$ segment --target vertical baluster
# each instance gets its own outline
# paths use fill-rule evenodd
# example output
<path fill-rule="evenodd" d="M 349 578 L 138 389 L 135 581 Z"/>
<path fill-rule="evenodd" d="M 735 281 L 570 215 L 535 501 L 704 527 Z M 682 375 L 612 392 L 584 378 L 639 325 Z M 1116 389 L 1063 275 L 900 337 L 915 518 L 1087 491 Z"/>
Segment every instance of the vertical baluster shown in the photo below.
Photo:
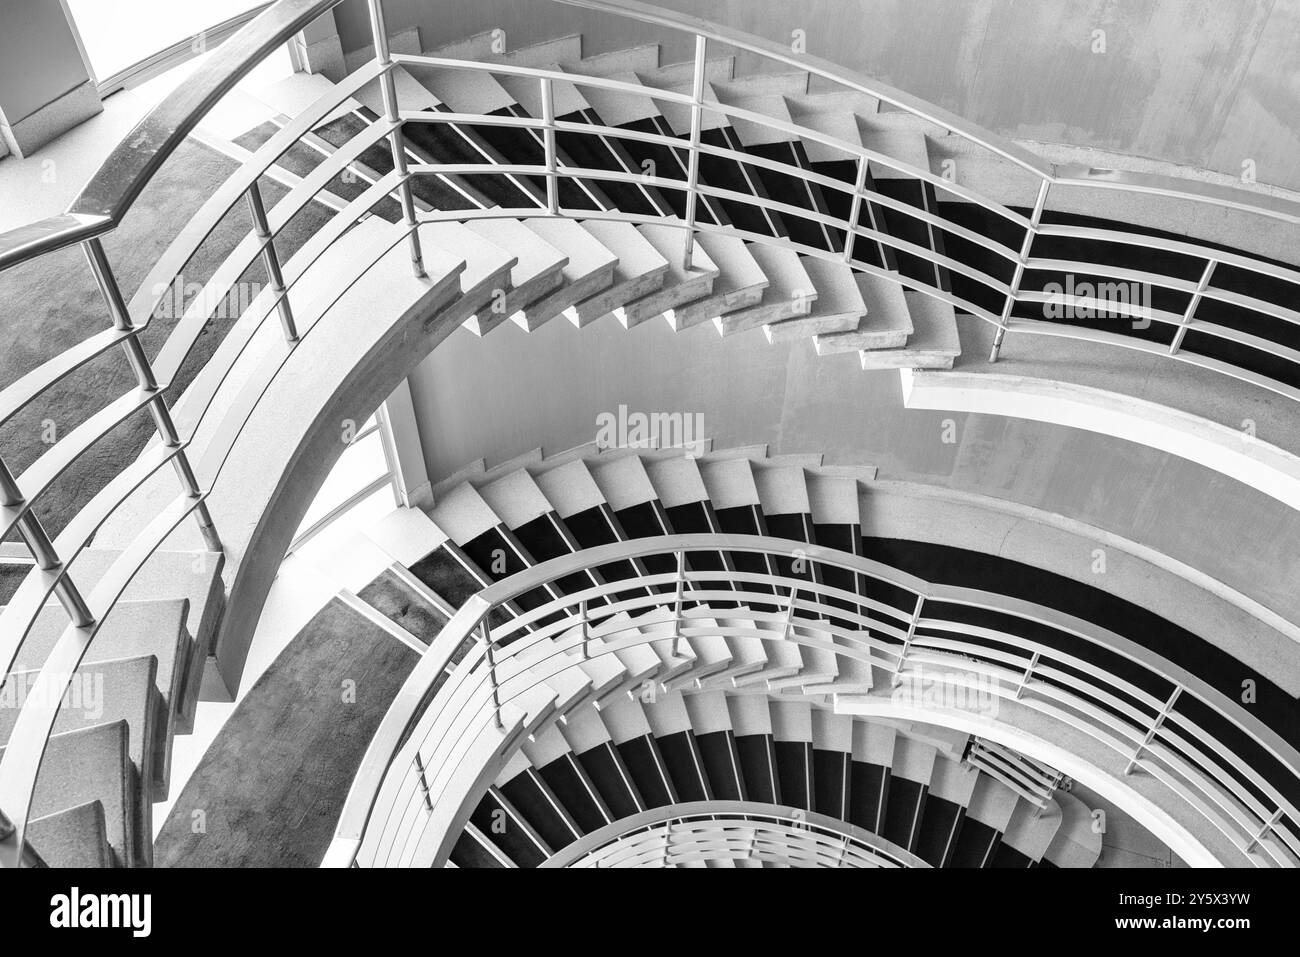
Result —
<path fill-rule="evenodd" d="M 1170 347 L 1169 354 L 1174 356 L 1178 352 L 1188 329 L 1194 319 L 1194 315 L 1212 279 L 1218 260 L 1208 260 L 1200 278 L 1197 288 L 1190 300 Z"/>
<path fill-rule="evenodd" d="M 1036 237 L 1051 183 L 1050 179 L 1045 178 L 1041 181 L 1034 209 L 1023 240 L 1010 289 L 1005 300 L 990 356 L 990 363 L 997 360 L 1007 329 L 1011 312 L 1019 294 L 1020 286 L 1033 243 Z"/>
<path fill-rule="evenodd" d="M 275 247 L 259 186 L 256 179 L 249 187 L 246 195 L 255 234 L 263 244 L 262 261 L 268 275 L 271 290 L 277 297 L 277 310 L 286 341 L 295 344 L 299 338 L 279 260 Z"/>
<path fill-rule="evenodd" d="M 702 131 L 706 54 L 707 41 L 703 36 L 696 36 L 696 43 L 692 92 L 692 106 L 686 205 L 686 224 L 683 262 L 684 268 L 690 269 L 693 261 L 694 237 L 699 179 L 699 153 Z"/>
<path fill-rule="evenodd" d="M 868 168 L 868 161 L 865 155 L 859 155 L 857 163 L 857 167 L 851 208 L 845 240 L 844 263 L 851 263 L 856 236 L 856 228 L 861 212 Z"/>
<path fill-rule="evenodd" d="M 901 673 L 917 629 L 924 605 L 925 595 L 918 595 L 910 621 L 903 646 L 901 650 L 891 684 L 895 687 L 901 682 Z"/>
<path fill-rule="evenodd" d="M 140 389 L 155 392 L 149 406 L 158 433 L 165 447 L 176 450 L 171 461 L 187 497 L 196 500 L 194 511 L 205 543 L 211 551 L 221 551 L 222 547 L 207 505 L 176 428 L 168 405 L 137 335 L 131 334 L 124 341 L 123 346 Z M 131 332 L 135 328 L 103 247 L 99 239 L 91 239 L 82 244 L 100 290 L 107 304 L 114 328 Z"/>
<path fill-rule="evenodd" d="M 678 655 L 680 646 L 683 606 L 683 594 L 685 582 L 685 550 L 677 552 L 674 628 L 672 647 L 672 653 L 674 657 Z"/>
<path fill-rule="evenodd" d="M 540 79 L 544 127 L 544 148 L 545 152 L 547 201 L 548 211 L 553 215 L 559 215 L 558 182 L 558 170 L 555 123 L 556 121 L 552 79 L 544 77 Z"/>
<path fill-rule="evenodd" d="M 400 124 L 390 132 L 389 137 L 394 167 L 400 178 L 399 193 L 404 221 L 409 231 L 410 254 L 415 275 L 420 278 L 426 277 L 418 228 L 418 222 L 406 159 L 406 151 L 402 128 Z M 372 31 L 374 39 L 376 60 L 387 67 L 391 62 L 386 24 L 381 0 L 368 0 Z M 385 70 L 381 78 L 381 90 L 387 120 L 393 123 L 401 123 L 394 81 L 391 68 Z"/>
<path fill-rule="evenodd" d="M 41 521 L 29 508 L 18 520 L 17 527 L 38 568 L 45 571 L 55 571 L 63 564 Z M 54 588 L 56 596 L 74 624 L 81 628 L 94 624 L 95 618 L 83 597 L 70 577 L 65 574 Z M 20 488 L 6 464 L 0 458 L 0 505 L 13 508 L 22 506 L 26 503 Z"/>
<path fill-rule="evenodd" d="M 485 655 L 489 669 L 495 724 L 498 730 L 503 730 L 504 726 L 502 721 L 500 700 L 495 658 L 494 643 L 491 635 L 489 619 L 490 609 L 485 615 L 480 626 L 480 638 L 484 645 Z"/>

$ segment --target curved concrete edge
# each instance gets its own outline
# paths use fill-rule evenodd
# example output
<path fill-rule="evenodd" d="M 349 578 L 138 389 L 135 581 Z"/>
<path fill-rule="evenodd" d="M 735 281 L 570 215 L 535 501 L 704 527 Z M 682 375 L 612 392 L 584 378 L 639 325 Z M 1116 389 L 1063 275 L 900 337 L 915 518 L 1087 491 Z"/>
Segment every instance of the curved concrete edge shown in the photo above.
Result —
<path fill-rule="evenodd" d="M 348 424 L 364 422 L 393 390 L 464 318 L 447 305 L 459 302 L 462 261 L 437 249 L 430 236 L 425 239 L 427 278 L 414 277 L 403 228 L 376 221 L 350 231 L 308 272 L 318 276 L 295 302 L 305 334 L 291 352 L 268 330 L 240 356 L 212 395 L 212 410 L 192 443 L 199 483 L 212 488 L 207 500 L 224 547 L 223 578 L 227 595 L 226 609 L 211 649 L 227 690 L 237 688 L 264 603 L 294 535 L 325 478 L 347 446 Z M 160 482 L 114 520 L 113 535 L 128 540 L 159 496 L 175 496 L 173 478 L 170 489 Z M 167 547 L 183 550 L 203 549 L 197 530 L 186 525 L 174 533 Z M 304 318 L 318 316 L 309 326 Z"/>
<path fill-rule="evenodd" d="M 1287 693 L 1300 698 L 1300 624 L 1293 623 L 1257 601 L 1210 576 L 1155 549 L 1084 522 L 1010 500 L 918 482 L 881 480 L 862 484 L 863 536 L 904 539 L 978 551 L 1027 564 L 1097 588 L 1144 608 L 1201 638 L 1272 680 Z M 1105 573 L 1095 571 L 1096 549 L 1105 549 Z"/>
<path fill-rule="evenodd" d="M 1300 457 L 1243 432 L 1177 409 L 1106 390 L 1054 380 L 991 373 L 941 372 L 900 369 L 904 405 L 912 409 L 973 412 L 1032 420 L 1091 431 L 1137 443 L 1192 461 L 1243 483 L 1295 509 L 1300 509 Z"/>
<path fill-rule="evenodd" d="M 971 711 L 924 707 L 897 702 L 888 693 L 836 698 L 836 713 L 925 722 L 989 739 L 1043 762 L 1077 780 L 1131 815 L 1191 867 L 1250 866 L 1254 863 L 1234 847 L 1223 834 L 1216 831 L 1188 805 L 1151 775 L 1139 773 L 1124 776 L 1120 757 L 1088 734 L 1068 727 L 1022 705 L 1001 701 L 996 720 Z"/>

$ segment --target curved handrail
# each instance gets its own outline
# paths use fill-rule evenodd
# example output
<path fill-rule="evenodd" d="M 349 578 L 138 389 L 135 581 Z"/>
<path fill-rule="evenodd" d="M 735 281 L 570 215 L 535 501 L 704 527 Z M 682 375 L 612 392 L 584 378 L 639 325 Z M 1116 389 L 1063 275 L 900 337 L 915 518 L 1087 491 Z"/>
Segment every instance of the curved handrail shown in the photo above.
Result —
<path fill-rule="evenodd" d="M 491 714 L 535 686 L 521 687 L 510 669 L 497 673 L 514 655 L 582 627 L 589 639 L 625 635 L 639 625 L 622 617 L 676 604 L 677 635 L 690 635 L 682 598 L 688 604 L 729 603 L 726 617 L 778 630 L 760 632 L 766 640 L 784 638 L 820 646 L 905 678 L 912 667 L 959 667 L 1005 685 L 998 695 L 1073 725 L 1158 777 L 1240 846 L 1266 846 L 1268 857 L 1284 864 L 1300 857 L 1300 812 L 1271 780 L 1253 768 L 1236 769 L 1227 746 L 1188 713 L 1185 702 L 1194 701 L 1271 755 L 1286 781 L 1300 781 L 1300 753 L 1234 701 L 1148 649 L 1093 624 L 1033 603 L 972 589 L 935 585 L 883 564 L 816 545 L 761 536 L 694 533 L 617 542 L 558 557 L 486 586 L 453 616 L 408 677 L 377 730 L 349 792 L 327 864 L 351 863 L 373 826 L 386 834 L 406 828 L 403 798 L 415 795 L 409 769 L 397 756 L 422 747 L 437 727 L 457 735 L 418 763 L 440 779 L 457 769 L 440 766 L 473 730 L 465 721 L 492 722 Z M 736 572 L 723 575 L 731 589 L 718 587 L 719 572 L 685 570 L 684 555 L 695 551 L 801 555 L 810 567 L 825 565 L 892 586 L 915 598 L 915 607 L 901 607 L 803 578 Z M 582 570 L 655 555 L 678 555 L 678 571 L 613 582 L 562 595 L 493 628 L 458 664 L 454 656 L 481 630 L 490 612 L 517 597 Z M 1169 702 L 1061 647 L 943 614 L 945 607 L 994 612 L 1031 629 L 1049 629 L 1069 646 L 1076 641 L 1133 663 L 1176 690 Z M 734 630 L 717 626 L 694 632 L 731 635 Z M 420 772 L 426 799 L 434 789 Z M 748 604 L 775 611 L 744 611 Z M 530 653 L 529 669 L 541 661 Z"/>
<path fill-rule="evenodd" d="M 677 824 L 704 823 L 724 828 L 761 829 L 779 843 L 790 842 L 792 846 L 812 844 L 811 855 L 824 860 L 822 866 L 874 866 L 924 868 L 931 866 L 914 854 L 874 833 L 830 816 L 802 809 L 751 801 L 716 800 L 665 805 L 622 818 L 584 835 L 539 864 L 539 868 L 596 867 L 609 866 L 610 858 L 604 853 L 621 844 L 632 843 L 642 832 L 652 832 Z M 665 853 L 661 844 L 657 852 Z M 801 842 L 800 837 L 813 840 Z"/>

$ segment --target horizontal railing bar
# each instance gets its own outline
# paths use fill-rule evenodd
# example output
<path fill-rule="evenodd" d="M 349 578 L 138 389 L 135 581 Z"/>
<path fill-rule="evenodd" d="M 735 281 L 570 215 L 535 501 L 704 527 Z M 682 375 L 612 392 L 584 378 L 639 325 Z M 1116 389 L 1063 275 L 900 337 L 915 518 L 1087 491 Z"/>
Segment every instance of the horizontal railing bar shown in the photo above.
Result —
<path fill-rule="evenodd" d="M 1074 238 L 1136 246 L 1184 255 L 1200 260 L 1209 260 L 1269 276 L 1281 280 L 1300 284 L 1300 270 L 1233 252 L 1195 243 L 1116 229 L 1059 224 L 1039 225 L 1038 234 L 1047 237 Z"/>
<path fill-rule="evenodd" d="M 132 390 L 100 409 L 64 437 L 52 445 L 16 479 L 24 499 L 20 506 L 0 506 L 0 540 L 8 535 L 17 523 L 51 487 L 54 483 L 79 457 L 131 415 L 153 403 L 166 389 L 165 383 L 150 389 L 138 388 Z"/>
<path fill-rule="evenodd" d="M 68 348 L 42 363 L 0 391 L 0 426 L 4 425 L 36 397 L 78 369 L 114 347 L 121 344 L 130 336 L 138 334 L 140 326 L 129 330 L 111 328 L 105 329 Z"/>
<path fill-rule="evenodd" d="M 151 317 L 165 292 L 229 211 L 242 202 L 250 187 L 276 163 L 280 156 L 356 91 L 391 68 L 371 61 L 328 90 L 303 111 L 278 130 L 229 176 L 184 225 L 149 272 L 130 301 L 129 309 L 136 323 Z"/>
<path fill-rule="evenodd" d="M 59 583 L 64 579 L 69 567 L 103 524 L 132 494 L 178 454 L 184 446 L 169 447 L 160 444 L 148 449 L 127 467 L 113 477 L 69 522 L 54 540 L 54 547 L 64 564 L 52 569 L 32 568 L 20 583 L 7 605 L 0 608 L 0 676 L 9 675 L 30 629 Z"/>
<path fill-rule="evenodd" d="M 1060 323 L 1039 320 L 1015 319 L 1008 326 L 1009 330 L 1030 334 L 1054 336 L 1139 351 L 1192 365 L 1222 374 L 1278 394 L 1294 401 L 1300 402 L 1300 389 L 1243 368 L 1209 357 L 1190 352 L 1185 349 L 1171 354 L 1165 345 L 1129 336 Z"/>

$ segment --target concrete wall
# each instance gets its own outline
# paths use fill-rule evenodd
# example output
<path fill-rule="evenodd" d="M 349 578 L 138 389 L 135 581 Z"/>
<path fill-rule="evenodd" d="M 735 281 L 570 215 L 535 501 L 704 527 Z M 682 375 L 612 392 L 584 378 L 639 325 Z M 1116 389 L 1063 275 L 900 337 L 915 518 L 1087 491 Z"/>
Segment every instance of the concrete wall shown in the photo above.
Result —
<path fill-rule="evenodd" d="M 929 0 L 655 0 L 660 5 L 787 44 L 794 29 L 806 31 L 808 52 L 857 70 L 944 107 L 980 125 L 1009 136 L 1094 147 L 1239 175 L 1246 160 L 1253 161 L 1259 182 L 1300 189 L 1300 0 Z M 391 30 L 418 25 L 426 48 L 489 29 L 504 28 L 510 47 L 581 31 L 588 54 L 642 42 L 665 41 L 664 62 L 688 59 L 692 44 L 683 38 L 674 43 L 658 30 L 542 0 L 385 0 Z M 345 51 L 369 44 L 369 25 L 363 0 L 346 0 L 337 15 Z M 1096 30 L 1105 31 L 1105 52 L 1093 52 Z"/>
<path fill-rule="evenodd" d="M 102 109 L 60 0 L 4 0 L 0 13 L 0 135 L 10 152 L 26 154 Z"/>
<path fill-rule="evenodd" d="M 1300 538 L 1300 513 L 1240 483 L 1173 455 L 1095 433 L 1006 417 L 904 409 L 897 372 L 861 372 L 856 354 L 816 357 L 810 341 L 769 346 L 759 329 L 721 341 L 710 325 L 675 334 L 661 318 L 626 331 L 611 317 L 580 331 L 559 317 L 529 335 L 509 322 L 483 339 L 457 330 L 412 374 L 411 385 L 430 477 L 434 484 L 480 456 L 489 466 L 539 446 L 549 455 L 596 439 L 597 415 L 626 404 L 630 411 L 703 413 L 705 433 L 718 449 L 767 442 L 772 453 L 824 452 L 828 464 L 876 465 L 882 478 L 907 479 L 1000 498 L 1069 517 L 1155 549 L 1211 576 L 1292 621 L 1300 621 L 1300 559 L 1292 544 Z"/>

